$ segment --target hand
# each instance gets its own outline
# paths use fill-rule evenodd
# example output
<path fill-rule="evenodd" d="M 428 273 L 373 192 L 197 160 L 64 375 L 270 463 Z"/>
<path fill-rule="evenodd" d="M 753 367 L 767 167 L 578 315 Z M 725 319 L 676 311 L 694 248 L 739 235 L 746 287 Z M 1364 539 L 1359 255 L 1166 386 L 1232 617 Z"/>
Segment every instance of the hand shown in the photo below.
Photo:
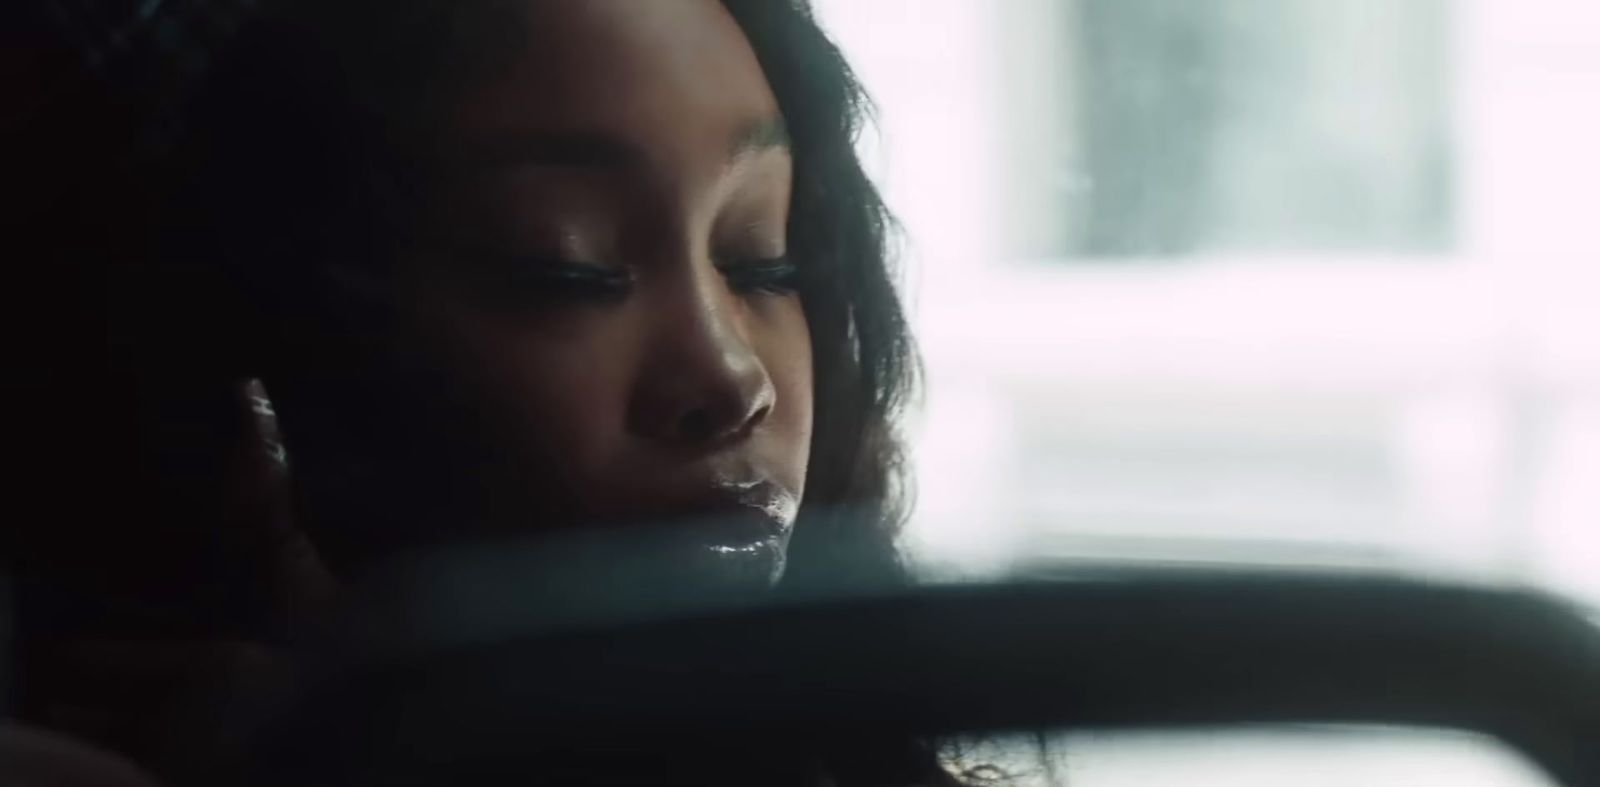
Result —
<path fill-rule="evenodd" d="M 45 679 L 51 687 L 50 700 L 43 708 L 37 722 L 55 732 L 122 754 L 161 774 L 185 771 L 209 764 L 213 756 L 226 752 L 236 741 L 231 737 L 252 708 L 262 707 L 289 687 L 288 666 L 278 653 L 258 643 L 235 641 L 82 640 L 56 645 Z"/>
<path fill-rule="evenodd" d="M 126 759 L 111 752 L 98 749 L 57 734 L 21 726 L 0 724 L 0 773 L 5 776 L 6 784 L 16 787 L 159 787 L 155 779 Z"/>
<path fill-rule="evenodd" d="M 202 722 L 256 698 L 269 698 L 281 683 L 282 663 L 269 640 L 277 633 L 291 632 L 325 612 L 337 596 L 338 586 L 304 533 L 295 526 L 287 457 L 269 398 L 254 380 L 235 391 L 241 425 L 224 474 L 227 509 L 219 524 L 232 554 L 243 556 L 236 580 L 255 586 L 249 595 L 266 598 L 270 609 L 260 633 L 253 637 L 241 637 L 238 631 L 210 632 L 195 626 L 175 632 L 171 627 L 137 624 L 141 612 L 117 615 L 122 625 L 114 632 L 74 632 L 74 636 L 30 643 L 33 654 L 25 679 L 32 719 L 51 729 L 124 754 L 159 771 L 184 759 L 204 758 L 199 743 L 225 727 Z"/>

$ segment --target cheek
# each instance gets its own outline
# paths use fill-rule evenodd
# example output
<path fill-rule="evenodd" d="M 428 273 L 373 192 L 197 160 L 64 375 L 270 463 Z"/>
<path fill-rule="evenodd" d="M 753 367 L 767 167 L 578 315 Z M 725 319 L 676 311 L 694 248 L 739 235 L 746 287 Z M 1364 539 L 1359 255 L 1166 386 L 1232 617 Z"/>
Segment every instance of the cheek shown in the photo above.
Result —
<path fill-rule="evenodd" d="M 769 435 L 773 442 L 769 449 L 775 455 L 780 455 L 797 488 L 803 486 L 810 450 L 814 410 L 814 372 L 812 350 L 807 320 L 798 298 L 788 298 L 769 306 L 761 321 L 762 329 L 755 339 L 757 350 L 772 380 L 778 399 L 769 422 Z"/>
<path fill-rule="evenodd" d="M 611 462 L 623 439 L 632 347 L 614 326 L 583 326 L 583 330 L 553 331 L 512 321 L 478 321 L 456 327 L 457 344 L 462 348 L 463 373 L 472 382 L 465 396 L 479 409 L 484 437 L 506 463 L 509 482 L 544 499 L 559 499 L 563 491 L 582 488 Z"/>

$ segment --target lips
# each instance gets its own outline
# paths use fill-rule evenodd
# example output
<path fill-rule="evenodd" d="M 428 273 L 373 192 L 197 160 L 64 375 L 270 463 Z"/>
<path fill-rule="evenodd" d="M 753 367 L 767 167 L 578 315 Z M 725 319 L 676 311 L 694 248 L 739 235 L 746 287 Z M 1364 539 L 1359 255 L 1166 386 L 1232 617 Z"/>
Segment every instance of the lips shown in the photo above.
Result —
<path fill-rule="evenodd" d="M 771 585 L 782 575 L 788 542 L 800 503 L 796 496 L 769 480 L 716 483 L 702 489 L 692 498 L 673 508 L 671 514 L 660 516 L 657 533 L 672 546 L 670 551 L 683 556 L 695 572 L 704 572 L 704 578 L 720 583 Z"/>
<path fill-rule="evenodd" d="M 719 594 L 724 590 L 770 588 L 782 575 L 801 499 L 789 487 L 745 466 L 737 473 L 705 469 L 669 478 L 640 471 L 632 477 L 659 483 L 642 484 L 624 492 L 596 496 L 576 514 L 561 518 L 562 524 L 542 529 L 552 553 L 579 555 L 570 566 L 561 566 L 563 574 L 583 573 L 651 593 L 669 586 L 674 593 L 704 590 Z"/>
<path fill-rule="evenodd" d="M 694 501 L 678 508 L 674 514 L 665 518 L 675 525 L 697 533 L 705 546 L 720 552 L 729 552 L 752 549 L 775 541 L 780 546 L 786 544 L 799 504 L 794 496 L 770 481 L 715 484 L 701 492 Z"/>

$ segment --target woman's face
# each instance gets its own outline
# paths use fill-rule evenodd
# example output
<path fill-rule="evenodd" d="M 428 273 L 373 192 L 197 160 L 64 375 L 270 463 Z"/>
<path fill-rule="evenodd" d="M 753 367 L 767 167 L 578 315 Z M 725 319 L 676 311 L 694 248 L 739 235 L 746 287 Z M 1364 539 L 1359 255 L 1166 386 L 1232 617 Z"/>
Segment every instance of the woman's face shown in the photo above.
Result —
<path fill-rule="evenodd" d="M 389 389 L 365 391 L 384 402 L 351 417 L 377 419 L 386 453 L 452 490 L 445 526 L 508 532 L 637 521 L 688 535 L 702 558 L 774 581 L 804 487 L 812 425 L 812 360 L 806 319 L 785 254 L 792 162 L 777 104 L 742 30 L 716 0 L 526 0 L 520 20 L 526 35 L 505 67 L 456 95 L 432 139 L 424 219 L 398 256 L 398 329 L 368 361 Z M 395 501 L 429 497 L 418 489 L 393 489 Z M 719 523 L 702 529 L 682 523 L 707 517 Z"/>

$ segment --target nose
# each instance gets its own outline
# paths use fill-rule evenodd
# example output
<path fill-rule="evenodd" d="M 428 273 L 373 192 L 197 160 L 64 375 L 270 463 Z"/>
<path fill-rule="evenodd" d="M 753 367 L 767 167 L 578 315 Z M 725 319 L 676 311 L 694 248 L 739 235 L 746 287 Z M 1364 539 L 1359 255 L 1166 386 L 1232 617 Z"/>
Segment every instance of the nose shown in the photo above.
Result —
<path fill-rule="evenodd" d="M 767 418 L 776 402 L 776 390 L 767 368 L 752 344 L 737 301 L 728 294 L 719 274 L 714 271 L 672 288 L 658 302 L 647 344 L 645 367 L 634 394 L 629 413 L 630 429 L 653 442 L 679 447 L 711 447 L 742 439 Z"/>

